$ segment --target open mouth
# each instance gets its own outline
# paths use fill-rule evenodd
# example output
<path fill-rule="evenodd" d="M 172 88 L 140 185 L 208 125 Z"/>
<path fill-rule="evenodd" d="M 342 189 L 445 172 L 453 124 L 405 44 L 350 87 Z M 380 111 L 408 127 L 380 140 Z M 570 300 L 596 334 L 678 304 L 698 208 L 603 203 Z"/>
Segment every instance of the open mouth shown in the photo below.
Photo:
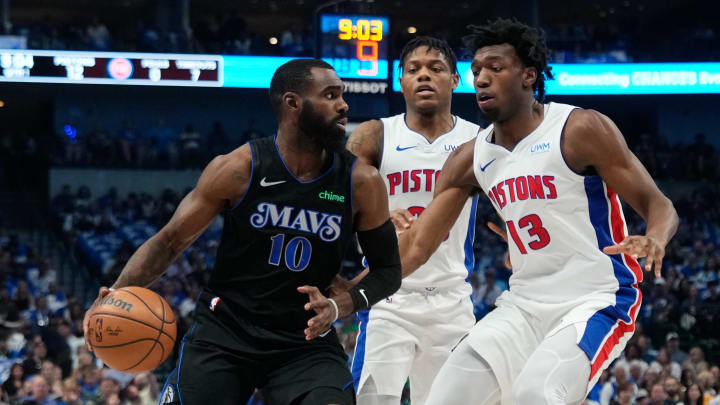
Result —
<path fill-rule="evenodd" d="M 494 97 L 490 95 L 486 94 L 478 94 L 476 98 L 478 103 L 478 104 L 481 108 L 490 104 L 494 99 Z"/>
<path fill-rule="evenodd" d="M 423 85 L 424 86 L 419 86 L 416 90 L 416 94 L 423 96 L 433 95 L 435 92 L 433 88 L 432 87 Z"/>
<path fill-rule="evenodd" d="M 348 120 L 347 118 L 343 118 L 341 119 L 336 121 L 336 125 L 344 130 L 345 130 Z"/>

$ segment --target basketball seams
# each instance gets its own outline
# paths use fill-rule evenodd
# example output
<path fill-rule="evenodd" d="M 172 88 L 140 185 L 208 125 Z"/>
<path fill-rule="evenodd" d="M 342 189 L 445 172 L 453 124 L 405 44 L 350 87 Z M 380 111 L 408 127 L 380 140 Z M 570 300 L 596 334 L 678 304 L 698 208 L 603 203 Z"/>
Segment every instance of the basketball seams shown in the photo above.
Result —
<path fill-rule="evenodd" d="M 113 345 L 105 345 L 101 346 L 97 345 L 93 345 L 93 348 L 115 348 L 133 344 L 138 343 L 144 341 L 156 341 L 158 340 L 150 337 L 143 337 L 145 338 L 140 338 L 135 340 L 122 343 Z M 162 343 L 159 344 L 162 346 Z"/>
<path fill-rule="evenodd" d="M 158 334 L 154 340 L 153 344 L 148 351 L 145 356 L 132 366 L 125 369 L 128 370 L 136 367 L 144 362 L 153 351 L 158 344 L 160 344 L 161 352 L 161 359 L 165 358 L 164 357 L 164 347 L 159 341 L 160 336 L 165 332 L 163 331 L 165 322 L 163 321 L 161 323 L 161 327 L 158 331 Z M 165 306 L 162 297 L 158 296 L 162 310 L 162 316 L 161 320 L 165 320 L 164 319 L 165 311 Z M 158 316 L 153 313 L 156 317 Z M 147 304 L 145 305 L 149 308 Z"/>
<path fill-rule="evenodd" d="M 135 297 L 146 306 L 151 313 L 163 323 L 172 324 L 176 322 L 176 321 L 173 316 L 173 318 L 172 322 L 169 322 L 164 319 L 164 306 L 161 301 L 161 304 L 163 308 L 163 318 L 160 318 L 151 307 L 147 304 L 143 298 L 138 295 L 127 288 L 123 288 L 116 290 L 126 292 L 134 296 Z"/>
<path fill-rule="evenodd" d="M 156 330 L 160 331 L 161 333 L 165 335 L 173 341 L 173 343 L 176 342 L 174 338 L 162 329 L 158 329 L 158 328 L 150 324 L 134 318 L 119 314 L 104 312 L 96 312 L 91 315 L 91 318 L 97 315 L 111 316 L 128 320 L 136 322 L 149 327 Z"/>

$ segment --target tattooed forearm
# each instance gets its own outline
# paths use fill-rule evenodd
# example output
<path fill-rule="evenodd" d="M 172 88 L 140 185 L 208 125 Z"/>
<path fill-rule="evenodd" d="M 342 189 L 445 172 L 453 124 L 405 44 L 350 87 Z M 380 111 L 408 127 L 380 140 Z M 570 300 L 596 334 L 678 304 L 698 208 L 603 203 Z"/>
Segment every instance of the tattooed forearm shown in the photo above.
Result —
<path fill-rule="evenodd" d="M 163 273 L 175 259 L 180 252 L 175 252 L 165 243 L 155 236 L 144 243 L 131 257 L 118 278 L 112 287 L 119 288 L 127 286 L 141 286 L 145 287 L 149 285 Z"/>

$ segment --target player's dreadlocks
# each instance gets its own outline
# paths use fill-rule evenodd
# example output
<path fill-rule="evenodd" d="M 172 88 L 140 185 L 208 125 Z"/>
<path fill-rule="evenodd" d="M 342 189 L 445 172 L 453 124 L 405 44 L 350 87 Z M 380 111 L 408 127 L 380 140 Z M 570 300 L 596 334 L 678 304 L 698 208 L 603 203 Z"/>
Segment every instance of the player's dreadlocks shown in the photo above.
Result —
<path fill-rule="evenodd" d="M 519 58 L 526 67 L 534 67 L 538 73 L 537 79 L 533 86 L 537 100 L 543 101 L 545 94 L 545 80 L 553 80 L 553 76 L 547 62 L 549 50 L 546 44 L 544 30 L 523 24 L 516 19 L 507 19 L 499 18 L 484 25 L 470 25 L 471 34 L 467 35 L 464 39 L 471 48 L 474 54 L 478 49 L 488 46 L 506 44 L 513 46 Z"/>

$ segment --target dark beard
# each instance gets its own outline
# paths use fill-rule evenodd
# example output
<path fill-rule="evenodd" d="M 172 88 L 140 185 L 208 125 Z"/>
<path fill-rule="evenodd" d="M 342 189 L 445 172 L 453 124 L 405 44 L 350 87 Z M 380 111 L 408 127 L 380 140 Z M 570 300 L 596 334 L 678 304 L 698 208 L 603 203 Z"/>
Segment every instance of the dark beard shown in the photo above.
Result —
<path fill-rule="evenodd" d="M 345 131 L 340 128 L 336 125 L 339 120 L 346 117 L 346 114 L 339 115 L 329 121 L 325 121 L 316 111 L 310 101 L 303 101 L 303 108 L 299 118 L 298 125 L 302 133 L 314 144 L 320 148 L 332 152 L 339 152 L 345 147 Z"/>

